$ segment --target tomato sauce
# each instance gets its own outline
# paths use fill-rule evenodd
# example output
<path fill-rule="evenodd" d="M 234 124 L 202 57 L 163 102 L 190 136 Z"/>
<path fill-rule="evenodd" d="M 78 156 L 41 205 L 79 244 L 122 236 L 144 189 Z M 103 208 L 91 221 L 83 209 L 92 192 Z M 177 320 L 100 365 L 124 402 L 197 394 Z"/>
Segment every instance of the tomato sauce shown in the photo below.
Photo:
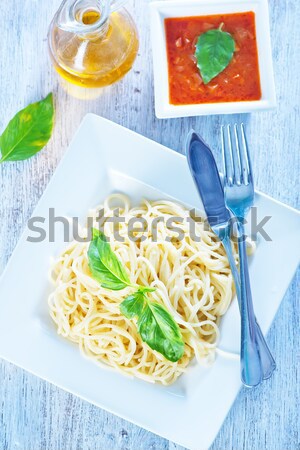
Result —
<path fill-rule="evenodd" d="M 165 19 L 165 26 L 169 74 L 169 89 L 170 103 L 176 105 L 257 100 L 261 99 L 261 91 L 255 27 L 255 14 L 251 12 L 195 17 L 173 18 Z M 235 42 L 235 51 L 232 59 L 228 66 L 218 75 L 205 85 L 202 80 L 195 56 L 195 46 L 199 35 L 209 30 L 218 28 L 223 23 L 222 30 L 231 34 Z"/>

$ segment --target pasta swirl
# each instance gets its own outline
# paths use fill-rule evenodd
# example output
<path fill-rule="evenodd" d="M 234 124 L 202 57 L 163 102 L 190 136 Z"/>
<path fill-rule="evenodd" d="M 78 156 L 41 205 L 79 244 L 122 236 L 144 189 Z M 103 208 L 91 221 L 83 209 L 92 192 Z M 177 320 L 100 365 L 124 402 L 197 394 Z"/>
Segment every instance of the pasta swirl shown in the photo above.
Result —
<path fill-rule="evenodd" d="M 90 212 L 90 216 L 95 220 L 100 209 L 104 208 L 104 233 L 109 240 L 112 249 L 125 267 L 132 283 L 157 288 L 151 295 L 152 300 L 165 306 L 180 327 L 185 345 L 184 356 L 176 363 L 167 360 L 141 340 L 135 319 L 128 319 L 120 314 L 120 304 L 132 291 L 129 287 L 121 291 L 111 291 L 103 288 L 92 277 L 89 269 L 87 256 L 88 242 L 73 242 L 54 263 L 51 274 L 55 288 L 48 300 L 51 317 L 56 325 L 58 333 L 73 342 L 77 343 L 82 353 L 100 364 L 104 363 L 124 373 L 135 376 L 149 382 L 159 382 L 165 385 L 173 383 L 186 369 L 191 360 L 195 357 L 199 363 L 211 363 L 214 359 L 216 345 L 219 335 L 219 319 L 227 310 L 233 296 L 233 281 L 227 258 L 220 242 L 210 230 L 206 230 L 202 222 L 195 224 L 195 234 L 201 238 L 199 242 L 192 238 L 187 220 L 181 222 L 174 217 L 186 219 L 189 215 L 189 211 L 180 205 L 170 201 L 145 201 L 137 207 L 132 207 L 128 198 L 120 194 L 113 194 L 106 199 L 103 204 Z M 130 238 L 128 231 L 129 219 L 144 218 L 148 226 L 154 222 L 155 226 L 147 227 L 143 233 L 135 231 Z M 116 204 L 119 208 L 120 216 L 125 218 L 125 222 L 119 223 L 118 232 L 124 241 L 114 240 L 114 224 L 107 219 L 113 216 Z M 178 239 L 178 232 L 167 226 L 167 221 L 173 217 L 173 226 L 178 225 L 183 232 L 183 239 Z M 157 239 L 153 241 L 153 233 Z"/>

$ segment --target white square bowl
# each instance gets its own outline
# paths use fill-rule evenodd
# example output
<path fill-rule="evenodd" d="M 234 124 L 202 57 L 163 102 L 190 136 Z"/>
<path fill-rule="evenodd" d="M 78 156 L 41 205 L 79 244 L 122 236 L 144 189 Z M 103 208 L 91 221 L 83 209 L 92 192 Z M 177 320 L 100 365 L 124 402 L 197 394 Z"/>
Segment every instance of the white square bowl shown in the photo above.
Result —
<path fill-rule="evenodd" d="M 268 4 L 267 0 L 164 0 L 150 3 L 150 9 L 151 29 L 155 93 L 155 109 L 157 118 L 169 118 L 204 115 L 219 114 L 245 113 L 276 108 L 276 99 L 272 60 L 272 55 L 270 35 Z M 172 105 L 169 100 L 168 63 L 164 19 L 169 18 L 199 16 L 218 14 L 226 14 L 253 11 L 255 15 L 256 32 L 262 99 L 255 101 L 248 101 L 228 102 L 182 105 Z"/>

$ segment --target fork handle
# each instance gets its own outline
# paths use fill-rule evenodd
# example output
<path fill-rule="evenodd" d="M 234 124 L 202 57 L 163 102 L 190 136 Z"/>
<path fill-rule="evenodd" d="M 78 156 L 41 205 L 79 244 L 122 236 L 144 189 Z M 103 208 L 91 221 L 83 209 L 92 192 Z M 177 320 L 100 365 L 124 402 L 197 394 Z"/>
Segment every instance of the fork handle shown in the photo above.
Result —
<path fill-rule="evenodd" d="M 263 373 L 263 379 L 267 379 L 271 376 L 273 372 L 276 367 L 276 364 L 258 323 L 255 317 L 256 339 L 259 351 Z M 231 245 L 231 240 L 229 235 L 222 240 L 227 255 L 236 288 L 236 292 L 240 309 L 241 309 L 241 298 L 240 277 L 239 273 L 237 269 Z"/>
<path fill-rule="evenodd" d="M 256 339 L 260 355 L 261 360 L 261 364 L 263 371 L 263 379 L 265 380 L 269 378 L 270 378 L 276 367 L 276 365 L 275 361 L 267 344 L 257 320 L 255 316 L 256 334 Z"/>
<path fill-rule="evenodd" d="M 238 239 L 239 261 L 240 272 L 241 304 L 240 308 L 241 316 L 241 377 L 243 382 L 246 386 L 253 387 L 258 385 L 264 379 L 259 349 L 256 334 L 256 318 L 255 320 L 251 291 L 247 257 L 246 250 L 246 244 L 244 238 L 244 226 L 242 222 L 238 222 L 238 228 L 239 234 Z"/>

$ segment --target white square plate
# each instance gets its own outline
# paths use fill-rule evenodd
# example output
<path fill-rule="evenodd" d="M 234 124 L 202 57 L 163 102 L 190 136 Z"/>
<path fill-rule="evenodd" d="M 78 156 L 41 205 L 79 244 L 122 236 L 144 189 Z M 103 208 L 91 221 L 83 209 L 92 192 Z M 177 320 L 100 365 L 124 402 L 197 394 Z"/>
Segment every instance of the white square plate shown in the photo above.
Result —
<path fill-rule="evenodd" d="M 268 4 L 267 0 L 164 0 L 150 3 L 150 12 L 154 74 L 155 96 L 155 109 L 157 118 L 168 118 L 216 114 L 222 114 L 243 113 L 261 110 L 273 109 L 276 105 L 276 98 L 273 71 L 270 35 Z M 216 14 L 227 14 L 250 11 L 255 12 L 256 31 L 262 98 L 257 101 L 230 102 L 182 105 L 171 105 L 169 99 L 168 64 L 164 20 L 166 18 L 200 16 Z"/>
<path fill-rule="evenodd" d="M 56 334 L 56 330 L 48 314 L 47 298 L 52 287 L 48 279 L 50 258 L 57 255 L 65 246 L 62 227 L 57 226 L 55 242 L 29 243 L 27 237 L 33 233 L 26 229 L 11 258 L 0 283 L 0 356 L 5 359 L 62 388 L 172 441 L 192 449 L 208 448 L 214 439 L 241 386 L 238 361 L 217 357 L 215 364 L 208 369 L 192 364 L 186 373 L 170 387 L 149 384 L 143 381 L 126 377 L 110 369 L 103 369 L 81 356 L 77 347 Z M 129 195 L 135 202 L 144 197 L 155 199 L 171 196 L 180 202 L 202 208 L 188 168 L 185 157 L 114 123 L 94 115 L 87 115 L 74 139 L 32 215 L 48 218 L 49 208 L 55 208 L 56 216 L 76 216 L 84 220 L 89 208 L 97 204 L 113 191 L 121 191 Z M 300 215 L 295 211 L 261 194 L 257 194 L 258 217 L 273 216 L 265 228 L 273 242 L 260 241 L 251 265 L 251 275 L 256 311 L 263 330 L 267 331 L 298 264 L 299 254 L 295 244 L 300 238 Z M 238 353 L 239 347 L 239 321 L 237 305 L 235 301 L 223 320 L 221 348 Z"/>

